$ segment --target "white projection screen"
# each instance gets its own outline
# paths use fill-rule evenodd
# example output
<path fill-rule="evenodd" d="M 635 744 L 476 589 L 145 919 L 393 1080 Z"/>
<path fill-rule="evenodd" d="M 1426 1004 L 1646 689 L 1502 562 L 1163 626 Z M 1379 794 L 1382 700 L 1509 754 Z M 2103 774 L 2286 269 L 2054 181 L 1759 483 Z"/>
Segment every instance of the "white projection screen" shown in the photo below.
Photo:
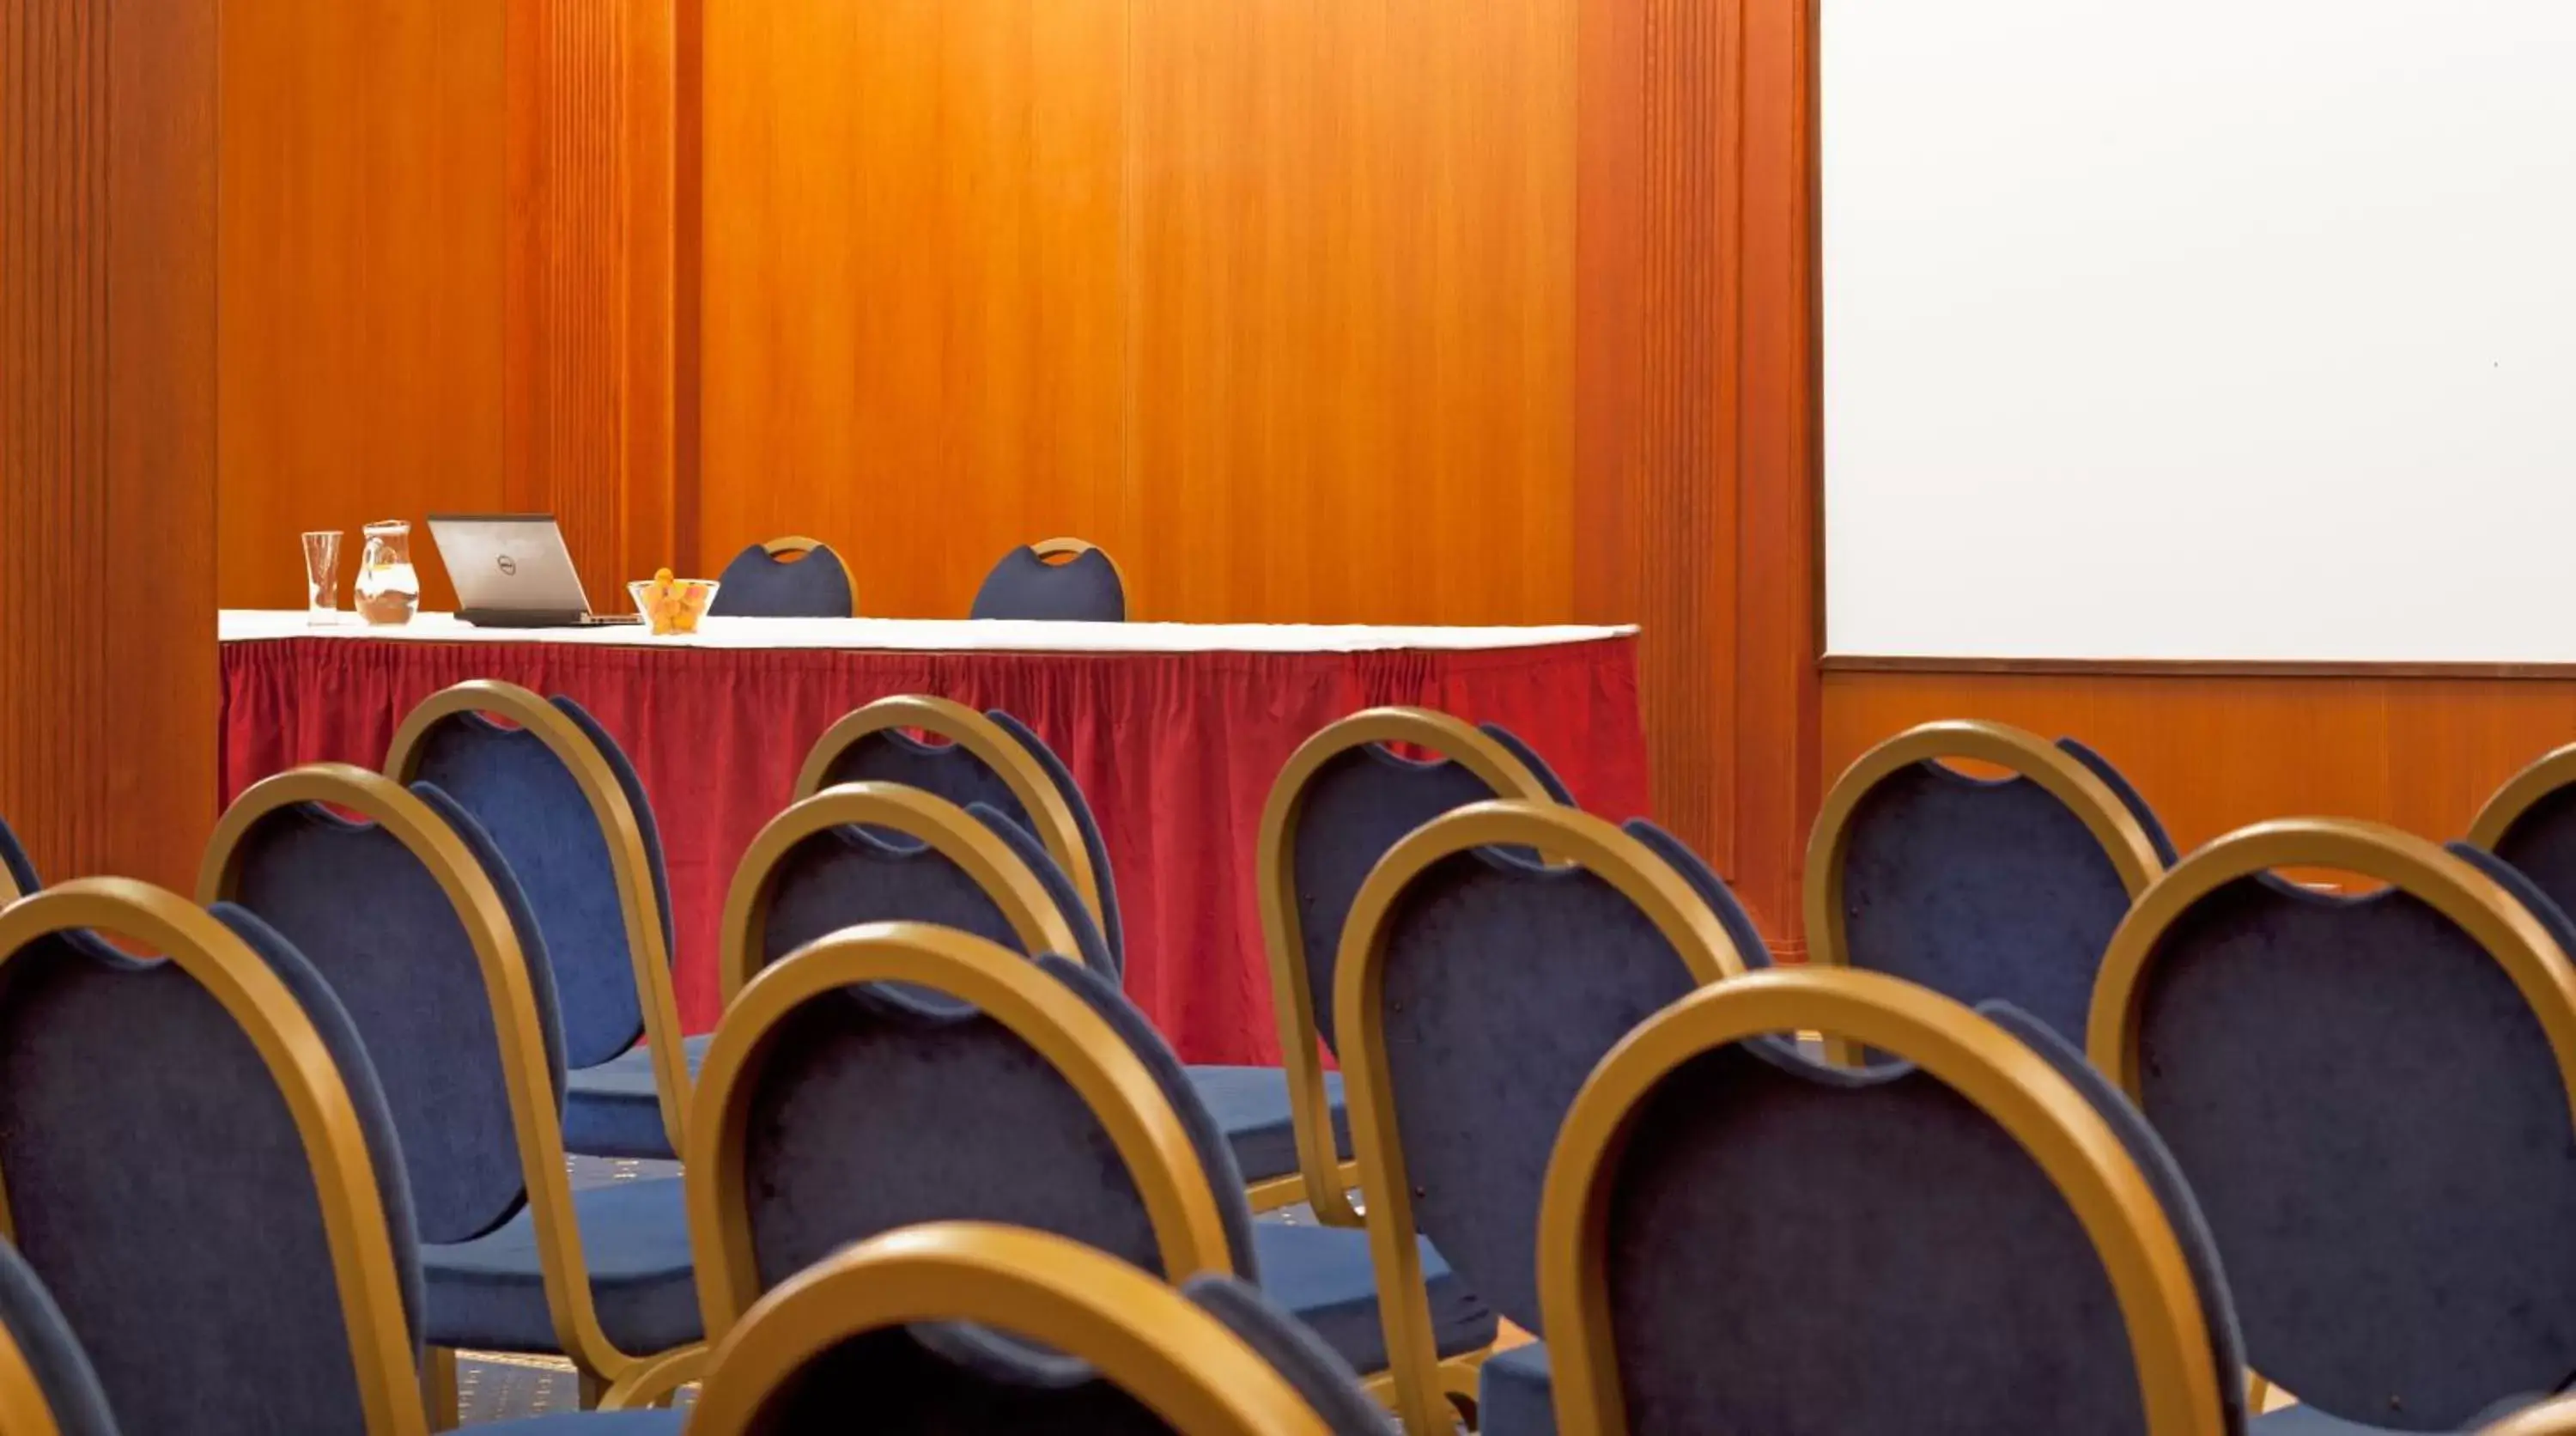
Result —
<path fill-rule="evenodd" d="M 1821 250 L 1827 650 L 1855 658 L 2576 663 L 2576 0 L 1820 0 Z"/>

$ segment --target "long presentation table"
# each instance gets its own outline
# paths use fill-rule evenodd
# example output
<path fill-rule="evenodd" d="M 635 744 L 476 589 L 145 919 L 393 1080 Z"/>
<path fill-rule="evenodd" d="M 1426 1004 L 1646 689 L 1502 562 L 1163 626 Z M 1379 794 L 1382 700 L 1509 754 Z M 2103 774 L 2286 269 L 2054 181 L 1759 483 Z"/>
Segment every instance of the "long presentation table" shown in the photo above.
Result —
<path fill-rule="evenodd" d="M 1330 722 L 1371 705 L 1416 704 L 1511 728 L 1555 765 L 1586 808 L 1621 820 L 1648 810 L 1633 628 L 1376 628 L 1319 626 L 709 619 L 699 635 L 653 638 L 639 628 L 490 632 L 429 614 L 402 628 L 308 627 L 301 612 L 227 611 L 222 615 L 222 800 L 291 765 L 335 760 L 379 768 L 401 717 L 430 694 L 460 681 L 495 678 L 580 702 L 616 736 L 636 764 L 664 836 L 677 937 L 676 988 L 684 1025 L 701 1032 L 717 1020 L 716 927 L 736 863 L 761 826 L 785 806 L 810 744 L 847 712 L 888 694 L 928 693 L 1014 714 L 1041 735 L 1071 766 L 1103 826 L 1127 932 L 1127 990 L 1188 1062 L 1271 1063 L 1279 1056 L 1253 874 L 1261 813 L 1276 775 L 1301 741 Z"/>

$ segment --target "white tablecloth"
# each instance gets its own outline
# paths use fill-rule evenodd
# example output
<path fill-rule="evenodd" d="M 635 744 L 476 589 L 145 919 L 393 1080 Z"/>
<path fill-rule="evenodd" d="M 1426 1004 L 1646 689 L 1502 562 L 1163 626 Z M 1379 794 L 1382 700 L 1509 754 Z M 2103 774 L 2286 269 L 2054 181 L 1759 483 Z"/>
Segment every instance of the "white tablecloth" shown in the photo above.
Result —
<path fill-rule="evenodd" d="M 423 613 L 404 626 L 373 627 L 344 612 L 338 625 L 311 627 L 301 611 L 225 610 L 219 615 L 219 637 L 224 644 L 312 638 L 451 643 L 531 643 L 729 649 L 828 649 L 923 652 L 998 651 L 1069 653 L 1318 653 L 1387 650 L 1467 651 L 1533 647 L 1614 639 L 1637 632 L 1629 626 L 1415 627 L 1321 625 L 1033 622 L 997 620 L 798 619 L 707 618 L 698 634 L 655 637 L 639 626 L 539 629 L 487 629 L 461 623 L 451 615 Z"/>

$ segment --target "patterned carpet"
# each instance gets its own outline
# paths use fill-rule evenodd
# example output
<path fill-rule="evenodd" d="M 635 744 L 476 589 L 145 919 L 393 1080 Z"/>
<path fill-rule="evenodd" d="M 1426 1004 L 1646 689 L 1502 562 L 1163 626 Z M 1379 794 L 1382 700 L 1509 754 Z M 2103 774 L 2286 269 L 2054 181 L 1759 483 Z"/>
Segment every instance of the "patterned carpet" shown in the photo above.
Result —
<path fill-rule="evenodd" d="M 550 1358 L 510 1354 L 461 1352 L 458 1367 L 460 1422 L 467 1425 L 578 1409 L 578 1384 L 569 1363 Z M 677 1175 L 677 1163 L 573 1157 L 569 1159 L 573 1187 L 580 1189 L 648 1178 Z"/>

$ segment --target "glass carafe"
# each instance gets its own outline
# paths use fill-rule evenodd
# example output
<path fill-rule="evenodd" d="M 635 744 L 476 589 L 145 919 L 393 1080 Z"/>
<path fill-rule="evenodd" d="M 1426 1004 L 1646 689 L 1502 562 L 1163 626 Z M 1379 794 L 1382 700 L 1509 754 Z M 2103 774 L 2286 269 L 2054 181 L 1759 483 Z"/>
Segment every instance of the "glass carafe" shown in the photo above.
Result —
<path fill-rule="evenodd" d="M 397 625 L 409 622 L 418 608 L 419 583 L 410 552 L 411 525 L 406 521 L 394 520 L 365 524 L 363 531 L 365 543 L 353 590 L 357 609 L 366 622 L 377 625 Z"/>

